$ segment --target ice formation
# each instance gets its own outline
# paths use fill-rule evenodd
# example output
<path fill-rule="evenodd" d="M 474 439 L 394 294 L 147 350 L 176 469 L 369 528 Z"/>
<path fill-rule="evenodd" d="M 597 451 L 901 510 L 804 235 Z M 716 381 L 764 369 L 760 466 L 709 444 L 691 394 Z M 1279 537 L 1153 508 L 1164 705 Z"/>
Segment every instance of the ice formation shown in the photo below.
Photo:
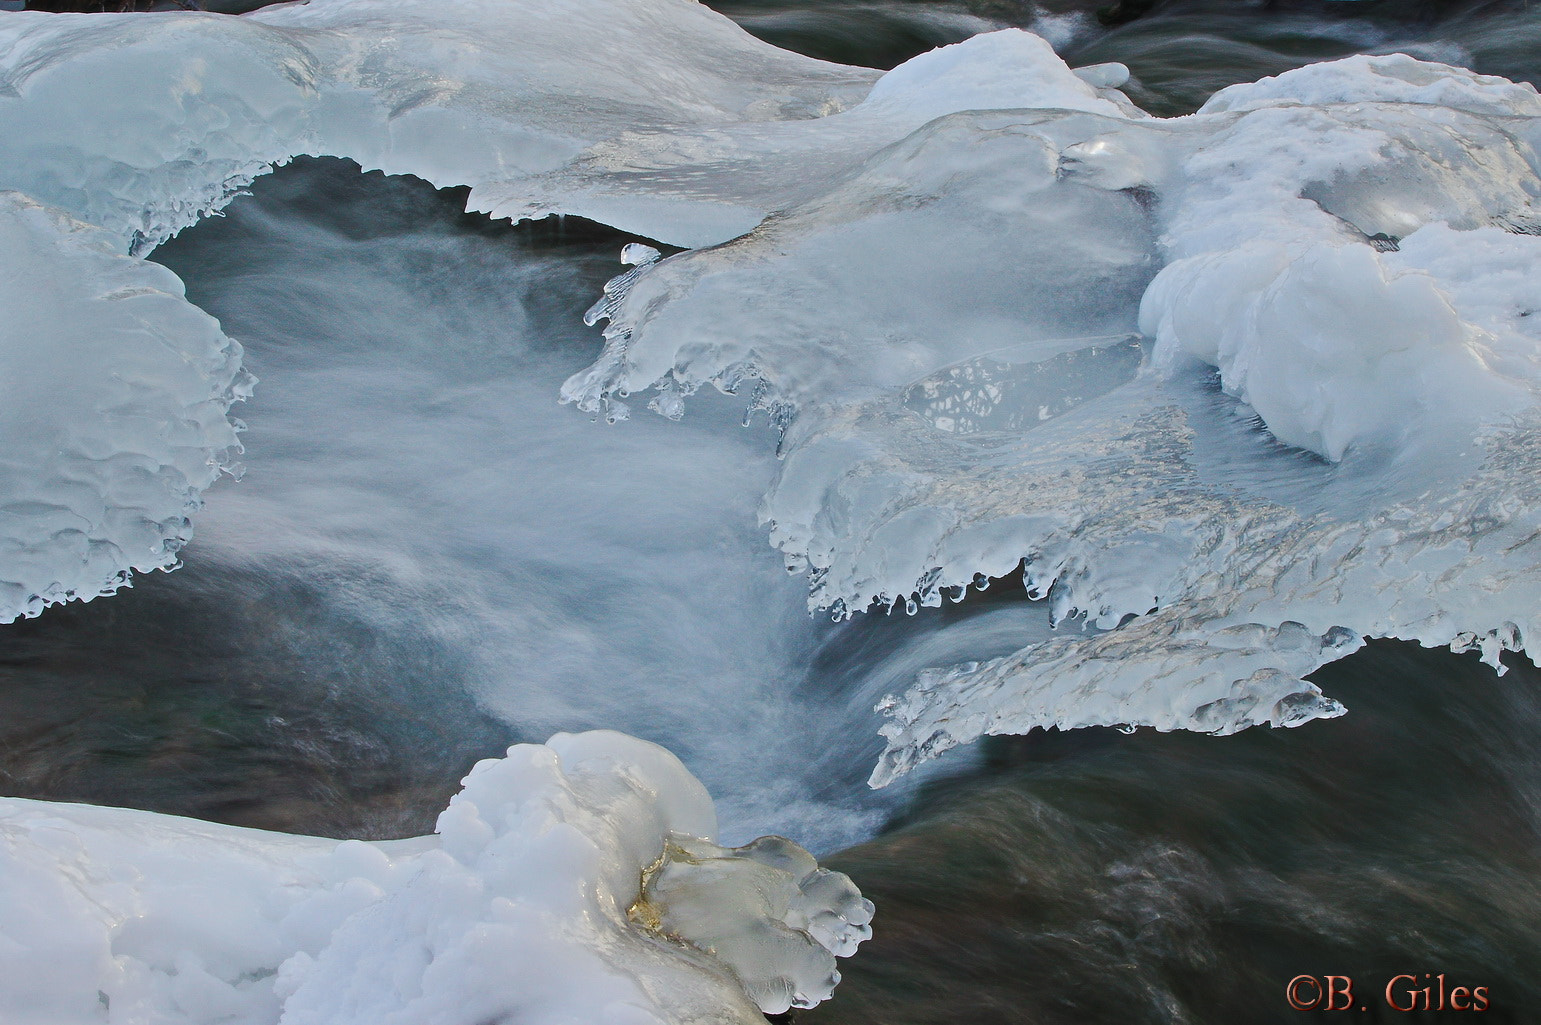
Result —
<path fill-rule="evenodd" d="M 131 571 L 171 568 L 190 533 L 189 517 L 198 507 L 200 493 L 231 464 L 238 450 L 235 425 L 225 416 L 232 402 L 249 394 L 251 379 L 240 367 L 241 346 L 222 334 L 216 321 L 184 300 L 180 281 L 167 269 L 118 254 L 114 237 L 12 192 L 0 193 L 0 309 L 4 309 L 0 354 L 0 623 L 38 613 L 46 604 L 109 593 L 123 584 Z"/>
<path fill-rule="evenodd" d="M 752 388 L 752 402 L 785 429 L 783 468 L 761 511 L 791 568 L 810 571 L 812 606 L 844 615 L 876 605 L 917 608 L 1016 570 L 1066 630 L 1006 658 L 927 672 L 910 692 L 886 699 L 888 749 L 872 777 L 879 786 L 920 761 L 982 734 L 1101 724 L 1229 732 L 1255 724 L 1291 725 L 1344 711 L 1303 676 L 1375 635 L 1482 650 L 1489 660 L 1532 637 L 1537 515 L 1527 454 L 1537 421 L 1535 295 L 1538 98 L 1532 88 L 1395 55 L 1315 67 L 1224 93 L 1196 116 L 1166 122 L 1095 109 L 963 112 L 939 118 L 743 238 L 655 263 L 605 297 L 607 349 L 591 371 L 570 381 L 565 396 L 592 410 L 653 386 L 653 408 L 672 416 L 698 387 Z M 1060 64 L 1062 88 L 1079 80 Z"/>
<path fill-rule="evenodd" d="M 122 234 L 144 250 L 219 207 L 270 165 L 300 154 L 347 156 L 369 169 L 412 174 L 439 185 L 471 185 L 471 207 L 502 217 L 581 212 L 680 245 L 722 240 L 752 226 L 788 188 L 784 177 L 754 186 L 705 179 L 698 168 L 715 133 L 770 131 L 779 121 L 816 119 L 861 99 L 878 73 L 816 61 L 761 43 L 692 0 L 568 0 L 556 5 L 491 0 L 328 0 L 269 7 L 242 17 L 192 13 L 145 19 L 17 14 L 0 23 L 0 183 Z M 673 198 L 656 169 L 614 201 L 579 196 L 587 178 L 619 179 L 644 169 L 605 164 L 607 143 L 641 155 L 687 131 L 698 133 L 697 149 L 673 156 L 694 172 Z"/>
<path fill-rule="evenodd" d="M 840 978 L 834 958 L 854 954 L 859 943 L 871 936 L 870 923 L 874 908 L 843 874 L 819 868 L 814 858 L 792 841 L 771 835 L 735 849 L 685 837 L 670 844 L 644 877 L 643 893 L 630 914 L 659 934 L 674 937 L 729 963 L 751 998 L 767 1014 L 810 1007 L 830 997 Z"/>
<path fill-rule="evenodd" d="M 937 50 L 883 75 L 784 54 L 687 0 L 567 0 L 557 5 L 485 0 L 311 0 L 241 17 L 80 18 L 13 15 L 0 22 L 0 182 L 112 232 L 139 251 L 217 206 L 271 163 L 301 152 L 350 156 L 369 166 L 472 187 L 471 206 L 506 218 L 578 213 L 690 251 L 665 259 L 640 242 L 590 317 L 608 320 L 602 354 L 562 392 L 584 410 L 621 420 L 634 393 L 671 418 L 702 385 L 744 392 L 783 431 L 784 468 L 762 506 L 773 542 L 811 581 L 810 605 L 843 616 L 874 606 L 928 607 L 1017 568 L 1063 630 L 1006 658 L 934 671 L 887 703 L 889 748 L 874 783 L 981 733 L 1099 724 L 1226 731 L 1341 713 L 1304 675 L 1374 635 L 1497 652 L 1534 643 L 1537 293 L 1540 100 L 1533 88 L 1403 56 L 1352 58 L 1225 90 L 1190 118 L 1151 119 L 1118 92 L 1128 73 L 1116 64 L 1072 71 L 1035 35 L 1007 30 Z"/>
<path fill-rule="evenodd" d="M 704 789 L 671 754 L 647 742 L 604 731 L 557 735 L 545 745 L 520 745 L 475 767 L 429 837 L 387 842 L 337 841 L 262 832 L 134 811 L 3 799 L 0 807 L 0 1017 L 15 1025 L 136 1022 L 325 1025 L 449 1022 L 592 1023 L 599 1025 L 764 1022 L 761 1012 L 827 997 L 833 957 L 850 954 L 867 934 L 872 909 L 844 876 L 818 869 L 805 851 L 772 837 L 739 852 L 714 847 L 714 809 Z M 664 862 L 666 849 L 711 852 L 694 864 L 672 861 L 639 914 L 644 874 Z M 759 892 L 760 905 L 737 898 Z"/>

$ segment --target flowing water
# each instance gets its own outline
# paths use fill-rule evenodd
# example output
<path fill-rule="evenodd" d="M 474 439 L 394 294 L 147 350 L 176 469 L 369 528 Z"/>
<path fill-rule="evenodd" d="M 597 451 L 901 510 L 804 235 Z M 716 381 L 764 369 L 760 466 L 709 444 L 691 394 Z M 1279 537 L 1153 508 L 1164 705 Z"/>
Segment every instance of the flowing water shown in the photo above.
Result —
<path fill-rule="evenodd" d="M 653 416 L 620 426 L 597 423 L 555 401 L 560 382 L 591 359 L 595 336 L 576 315 L 611 276 L 623 236 L 584 222 L 512 227 L 461 214 L 465 197 L 335 160 L 302 160 L 256 182 L 254 194 L 156 252 L 189 282 L 189 296 L 242 341 L 264 397 L 242 409 L 247 425 L 244 479 L 211 494 L 181 572 L 144 578 L 118 603 L 79 604 L 19 625 L 6 656 L 6 700 L 42 711 L 8 717 L 5 769 L 19 794 L 139 805 L 292 831 L 374 836 L 424 833 L 472 761 L 561 730 L 614 727 L 678 751 L 713 790 L 729 838 L 781 831 L 826 851 L 870 835 L 904 798 L 902 787 L 878 793 L 862 782 L 881 748 L 873 704 L 920 669 L 982 649 L 1011 650 L 1012 615 L 975 605 L 921 621 L 875 617 L 838 625 L 806 615 L 804 586 L 765 543 L 753 507 L 775 468 L 775 435 L 758 424 L 742 430 L 743 401 L 723 398 L 676 425 Z M 43 701 L 63 677 L 82 677 L 63 708 Z"/>
<path fill-rule="evenodd" d="M 1498 679 L 1477 660 L 1381 641 L 1313 677 L 1354 709 L 1343 718 L 1289 732 L 1254 730 L 1229 738 L 1103 730 L 1013 738 L 992 745 L 989 770 L 968 780 L 935 786 L 886 834 L 829 861 L 858 880 L 880 908 L 882 929 L 847 969 L 839 997 L 808 1019 L 833 1022 L 1257 1022 L 1314 1020 L 1286 1003 L 1285 984 L 1299 974 L 1352 977 L 1365 1021 L 1461 1021 L 1456 1013 L 1405 1014 L 1386 1006 L 1385 986 L 1408 973 L 1393 993 L 1403 1008 L 1428 974 L 1446 973 L 1449 985 L 1488 985 L 1494 1002 L 1485 1020 L 1534 1022 L 1541 994 L 1541 778 L 1534 752 L 1541 730 L 1541 674 L 1527 664 Z"/>
<path fill-rule="evenodd" d="M 255 183 L 249 195 L 154 253 L 246 349 L 260 386 L 246 407 L 246 477 L 212 489 L 182 570 L 140 578 L 130 592 L 9 626 L 0 664 L 0 784 L 9 795 L 127 805 L 295 832 L 375 838 L 425 832 L 472 761 L 559 730 L 609 727 L 661 742 L 677 753 L 716 795 L 728 841 L 780 831 L 825 854 L 879 905 L 876 936 L 848 965 L 837 998 L 797 1020 L 839 1022 L 1267 1022 L 1310 1018 L 1285 1004 L 1285 982 L 1299 974 L 1353 976 L 1375 1020 L 1447 1020 L 1438 1014 L 1390 1013 L 1378 994 L 1396 974 L 1446 973 L 1450 984 L 1490 988 L 1489 1021 L 1541 1018 L 1541 672 L 1519 662 L 1502 678 L 1474 659 L 1381 641 L 1313 677 L 1354 711 L 1340 720 L 1221 738 L 1096 730 L 986 741 L 880 792 L 863 782 L 881 747 L 873 704 L 927 667 L 1016 649 L 1027 595 L 1006 584 L 957 606 L 833 623 L 806 616 L 803 587 L 766 543 L 754 506 L 776 469 L 776 436 L 759 422 L 739 431 L 745 398 L 698 396 L 685 420 L 600 424 L 555 401 L 561 382 L 593 359 L 599 337 L 578 319 L 612 273 L 626 236 L 577 219 L 514 227 L 463 214 L 465 195 L 333 160 L 301 160 Z M 1282 11 L 1231 2 L 1178 4 L 1109 30 L 1088 13 L 1009 4 L 739 2 L 720 8 L 772 43 L 833 60 L 887 67 L 923 50 L 1009 23 L 1037 28 L 1075 65 L 1120 60 L 1133 70 L 1130 96 L 1159 115 L 1189 112 L 1219 86 L 1350 53 L 1401 50 L 1519 79 L 1541 80 L 1541 10 L 1475 9 L 1448 15 L 1345 4 Z"/>

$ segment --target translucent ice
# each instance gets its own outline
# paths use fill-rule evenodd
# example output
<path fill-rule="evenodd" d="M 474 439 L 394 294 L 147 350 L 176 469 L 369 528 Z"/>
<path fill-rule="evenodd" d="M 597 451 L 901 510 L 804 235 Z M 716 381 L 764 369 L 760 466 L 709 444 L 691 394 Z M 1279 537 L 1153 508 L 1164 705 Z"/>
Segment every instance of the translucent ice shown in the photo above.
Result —
<path fill-rule="evenodd" d="M 690 0 L 567 0 L 557 5 L 476 0 L 317 0 L 268 8 L 240 18 L 193 14 L 153 20 L 19 15 L 0 25 L 0 185 L 18 188 L 118 232 L 143 250 L 223 204 L 258 173 L 297 154 L 345 156 L 391 173 L 411 173 L 439 185 L 471 185 L 470 208 L 513 218 L 573 212 L 676 245 L 720 242 L 754 228 L 768 213 L 818 193 L 823 182 L 941 114 L 966 109 L 1041 105 L 1112 112 L 1130 106 L 1105 89 L 1064 72 L 1043 40 L 1022 31 L 997 32 L 927 54 L 882 77 L 882 87 L 862 104 L 879 73 L 807 59 L 758 41 L 718 14 Z"/>
<path fill-rule="evenodd" d="M 711 802 L 700 784 L 667 751 L 618 733 L 556 735 L 547 745 L 521 745 L 475 767 L 430 836 L 404 841 L 342 842 L 240 829 L 140 812 L 0 799 L 0 950 L 4 951 L 0 1014 L 16 1025 L 128 1022 L 330 1025 L 502 1021 L 623 1025 L 764 1021 L 753 995 L 769 1009 L 778 998 L 749 986 L 752 973 L 794 973 L 801 962 L 852 953 L 872 910 L 843 876 L 818 869 L 801 849 L 776 837 L 725 856 L 725 863 L 796 880 L 785 898 L 713 908 L 713 883 L 695 874 L 676 900 L 656 885 L 647 896 L 669 935 L 637 922 L 643 875 L 673 848 L 709 849 L 715 822 Z M 721 940 L 722 956 L 694 937 L 720 937 L 727 921 L 747 939 L 774 934 L 783 950 L 760 944 L 740 983 L 742 947 Z M 731 867 L 722 881 L 735 893 L 743 888 Z"/>
<path fill-rule="evenodd" d="M 502 216 L 545 215 L 538 196 L 568 197 L 563 212 L 584 212 L 669 241 L 719 240 L 752 226 L 766 210 L 765 187 L 723 198 L 708 183 L 699 199 L 669 200 L 662 178 L 640 182 L 630 212 L 594 199 L 592 211 L 572 196 L 596 160 L 609 180 L 653 174 L 649 144 L 686 132 L 754 131 L 775 121 L 816 118 L 859 100 L 878 74 L 800 57 L 755 40 L 727 19 L 690 0 L 573 0 L 554 5 L 473 0 L 322 0 L 268 8 L 240 18 L 197 13 L 155 19 L 18 14 L 0 23 L 0 183 L 26 191 L 147 248 L 214 209 L 274 163 L 301 154 L 349 156 L 368 168 L 416 175 L 439 185 L 473 185 L 472 207 Z M 629 155 L 619 163 L 595 149 L 607 142 Z M 702 151 L 684 152 L 683 162 L 700 163 Z M 786 189 L 785 181 L 768 184 L 771 197 Z"/>
<path fill-rule="evenodd" d="M 785 837 L 763 837 L 740 849 L 723 848 L 704 840 L 672 842 L 644 879 L 643 898 L 632 908 L 632 916 L 659 933 L 686 942 L 730 965 L 758 1006 L 768 1013 L 782 1013 L 793 1007 L 808 1008 L 828 998 L 841 977 L 835 967 L 835 956 L 849 956 L 871 933 L 873 907 L 844 875 L 819 868 L 812 856 Z"/>

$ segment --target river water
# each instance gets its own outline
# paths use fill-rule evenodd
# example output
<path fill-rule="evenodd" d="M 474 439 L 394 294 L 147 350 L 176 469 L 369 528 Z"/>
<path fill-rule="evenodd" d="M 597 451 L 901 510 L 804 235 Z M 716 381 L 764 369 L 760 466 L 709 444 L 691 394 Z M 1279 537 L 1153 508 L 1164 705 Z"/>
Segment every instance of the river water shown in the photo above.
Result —
<path fill-rule="evenodd" d="M 1025 593 L 1005 582 L 957 607 L 835 624 L 806 616 L 803 585 L 766 544 L 753 507 L 775 471 L 775 436 L 759 424 L 737 431 L 743 398 L 699 396 L 685 420 L 597 424 L 554 399 L 562 380 L 592 360 L 599 340 L 578 318 L 613 273 L 624 235 L 575 219 L 514 227 L 463 214 L 464 195 L 331 160 L 301 160 L 255 183 L 250 195 L 155 252 L 244 346 L 259 389 L 246 408 L 247 475 L 212 490 L 183 570 L 145 577 L 123 594 L 9 626 L 0 662 L 0 784 L 9 795 L 127 805 L 285 831 L 376 838 L 425 832 L 472 762 L 561 729 L 617 728 L 676 751 L 717 796 L 728 842 L 786 832 L 853 877 L 879 907 L 875 938 L 848 964 L 835 1000 L 797 1018 L 811 1022 L 1237 1023 L 1306 1020 L 1285 1003 L 1285 982 L 1299 974 L 1350 976 L 1370 998 L 1360 1020 L 1447 1020 L 1387 1010 L 1379 992 L 1399 973 L 1490 989 L 1489 1021 L 1541 1021 L 1541 671 L 1515 660 L 1502 678 L 1474 659 L 1381 641 L 1312 677 L 1353 713 L 1291 731 L 1255 729 L 1230 738 L 1094 730 L 989 740 L 881 792 L 863 782 L 881 747 L 873 704 L 924 667 L 1013 651 Z M 1110 30 L 1084 12 L 997 4 L 743 2 L 719 7 L 768 41 L 828 59 L 887 67 L 925 49 L 1008 24 L 1042 31 L 1073 66 L 1119 60 L 1134 71 L 1129 95 L 1155 114 L 1184 114 L 1220 86 L 1355 52 L 1405 51 L 1523 80 L 1541 81 L 1541 11 L 1493 7 L 1453 13 L 1345 3 L 1283 9 L 1220 1 L 1172 6 Z"/>

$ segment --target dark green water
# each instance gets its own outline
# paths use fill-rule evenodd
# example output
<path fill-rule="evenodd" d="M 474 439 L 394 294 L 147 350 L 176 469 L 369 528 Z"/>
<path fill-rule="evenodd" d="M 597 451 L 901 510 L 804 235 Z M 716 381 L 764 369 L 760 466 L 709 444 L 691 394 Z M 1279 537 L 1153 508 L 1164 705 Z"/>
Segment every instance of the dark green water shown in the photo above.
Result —
<path fill-rule="evenodd" d="M 712 5 L 774 44 L 833 61 L 887 68 L 931 47 L 959 41 L 987 28 L 1026 27 L 1046 35 L 1072 67 L 1115 61 L 1131 68 L 1130 97 L 1150 112 L 1166 117 L 1192 112 L 1220 87 L 1280 73 L 1303 64 L 1361 53 L 1403 52 L 1518 80 L 1541 82 L 1541 6 L 1524 3 L 1422 3 L 1417 0 L 1326 0 L 1314 3 L 1266 3 L 1259 0 L 1183 0 L 1161 4 L 1142 17 L 1113 28 L 1102 24 L 1093 12 L 1105 5 L 1079 0 L 1049 0 L 1041 5 L 1012 0 L 972 0 L 968 3 L 924 0 L 855 3 L 784 0 L 722 0 Z"/>
<path fill-rule="evenodd" d="M 1522 663 L 1501 679 L 1475 659 L 1379 641 L 1315 675 L 1316 682 L 1350 706 L 1349 716 L 1291 731 L 1253 730 L 1228 738 L 1104 730 L 1004 739 L 992 745 L 992 767 L 972 778 L 933 788 L 890 832 L 828 861 L 857 880 L 879 908 L 875 938 L 850 962 L 836 1000 L 805 1017 L 811 1023 L 1230 1023 L 1317 1020 L 1460 1021 L 1457 1013 L 1406 1014 L 1385 1005 L 1384 988 L 1398 974 L 1446 973 L 1448 986 L 1490 986 L 1492 1006 L 1480 1021 L 1541 1021 L 1541 695 L 1541 671 Z M 1349 976 L 1364 1011 L 1314 1017 L 1286 1005 L 1285 984 L 1299 974 Z M 1401 1007 L 1412 1003 L 1401 985 L 1393 993 Z"/>
<path fill-rule="evenodd" d="M 464 690 L 468 670 L 463 657 L 409 622 L 390 633 L 338 606 L 326 566 L 296 566 L 279 573 L 205 564 L 194 555 L 190 564 L 174 574 L 148 574 L 113 599 L 58 607 L 42 618 L 8 625 L 0 652 L 0 790 L 7 795 L 134 807 L 260 828 L 342 837 L 383 838 L 427 833 L 475 759 L 497 756 L 517 738 L 511 729 L 478 709 Z"/>

